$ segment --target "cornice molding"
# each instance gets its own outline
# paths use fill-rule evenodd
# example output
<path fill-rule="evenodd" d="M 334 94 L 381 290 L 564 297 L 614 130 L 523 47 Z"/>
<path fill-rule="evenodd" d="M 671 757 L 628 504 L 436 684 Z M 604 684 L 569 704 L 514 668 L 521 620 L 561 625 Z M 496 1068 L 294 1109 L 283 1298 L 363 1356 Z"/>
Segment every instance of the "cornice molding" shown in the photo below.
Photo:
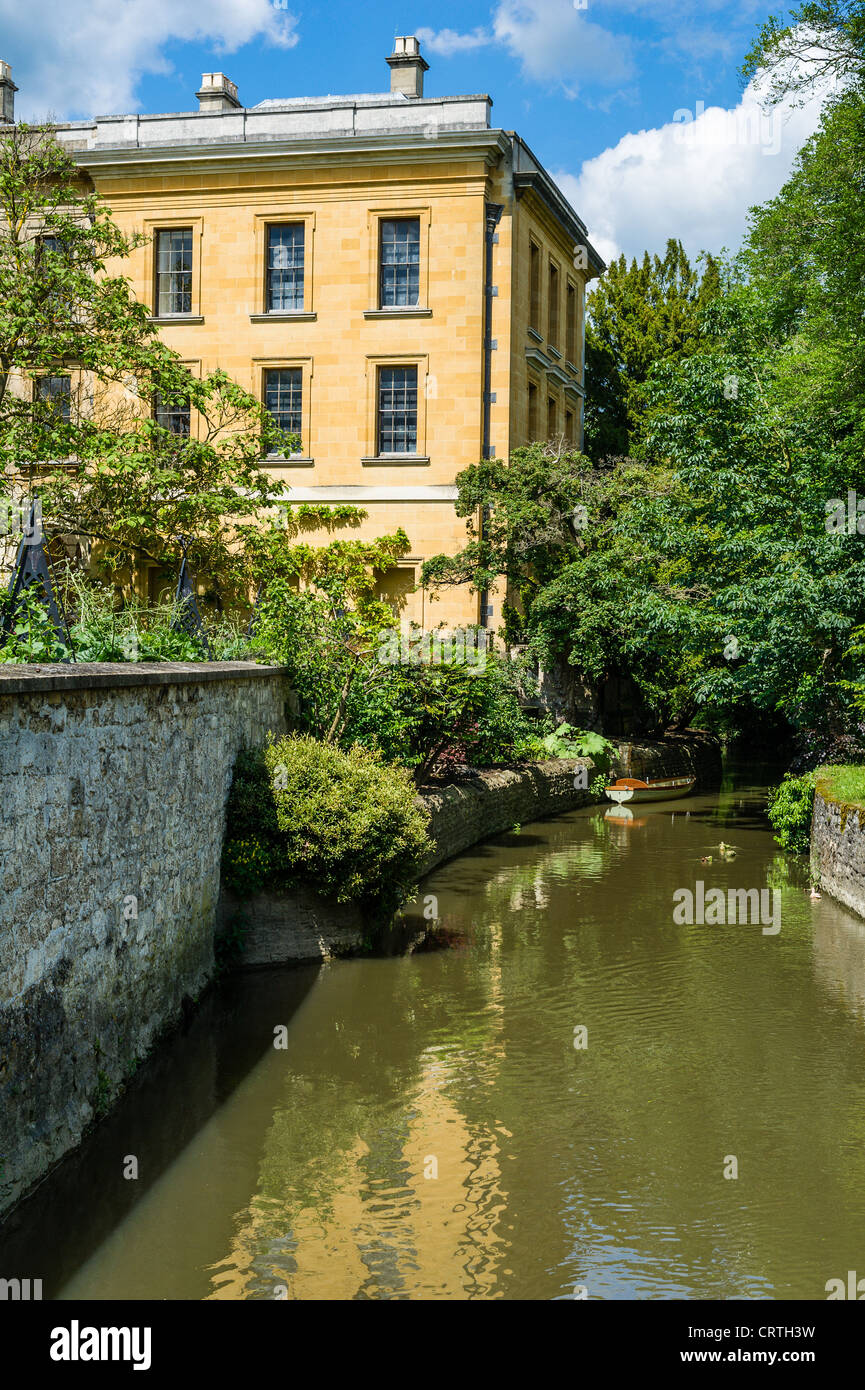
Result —
<path fill-rule="evenodd" d="M 470 131 L 442 132 L 433 138 L 425 137 L 422 132 L 403 134 L 389 132 L 373 137 L 361 135 L 307 139 L 276 139 L 264 141 L 223 141 L 206 146 L 199 144 L 155 145 L 143 148 L 137 145 L 71 150 L 70 154 L 79 167 L 104 173 L 113 169 L 122 170 L 126 176 L 134 169 L 146 170 L 182 166 L 190 173 L 235 168 L 238 162 L 262 166 L 284 163 L 297 168 L 312 167 L 325 161 L 382 164 L 421 162 L 429 164 L 451 162 L 454 157 L 482 157 L 488 166 L 497 163 L 509 150 L 509 141 L 505 133 L 498 130 L 479 129 Z"/>

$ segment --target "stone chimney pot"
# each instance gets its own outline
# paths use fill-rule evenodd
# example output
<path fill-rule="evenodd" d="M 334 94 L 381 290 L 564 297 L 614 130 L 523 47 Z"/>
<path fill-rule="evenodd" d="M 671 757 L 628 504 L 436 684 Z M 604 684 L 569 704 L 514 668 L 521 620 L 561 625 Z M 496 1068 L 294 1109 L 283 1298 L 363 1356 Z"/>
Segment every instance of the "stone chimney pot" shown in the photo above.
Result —
<path fill-rule="evenodd" d="M 199 103 L 199 110 L 212 113 L 237 109 L 240 107 L 237 85 L 221 72 L 202 74 L 201 89 L 196 93 Z"/>
<path fill-rule="evenodd" d="M 429 66 L 420 54 L 420 45 L 416 36 L 397 36 L 394 42 L 394 51 L 386 60 L 391 70 L 391 93 L 400 94 L 412 98 L 423 98 L 424 72 L 428 70 Z"/>

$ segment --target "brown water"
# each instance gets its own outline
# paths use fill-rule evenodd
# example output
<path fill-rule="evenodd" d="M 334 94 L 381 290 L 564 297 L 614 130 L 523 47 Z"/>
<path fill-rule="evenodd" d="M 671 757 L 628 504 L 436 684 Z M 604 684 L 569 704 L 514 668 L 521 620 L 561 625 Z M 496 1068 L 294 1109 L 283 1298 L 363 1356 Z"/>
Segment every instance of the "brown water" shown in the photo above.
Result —
<path fill-rule="evenodd" d="M 810 902 L 805 878 L 776 850 L 761 814 L 762 793 L 729 789 L 716 796 L 633 809 L 633 820 L 614 821 L 598 807 L 528 827 L 468 852 L 425 882 L 452 944 L 448 950 L 250 975 L 213 995 L 185 1033 L 163 1048 L 118 1109 L 7 1224 L 3 1265 L 44 1280 L 46 1297 L 195 1299 L 428 1298 L 606 1298 L 826 1298 L 825 1281 L 865 1267 L 865 927 L 830 899 Z M 708 887 L 780 889 L 781 931 L 768 936 L 759 925 L 681 926 L 673 922 L 673 893 L 701 878 Z M 139 1179 L 122 1177 L 127 1155 L 139 1159 Z M 729 863 L 713 847 L 722 840 L 738 847 Z M 575 1028 L 587 1028 L 587 1047 L 575 1049 Z M 272 1046 L 278 1026 L 286 1025 L 285 1048 Z"/>

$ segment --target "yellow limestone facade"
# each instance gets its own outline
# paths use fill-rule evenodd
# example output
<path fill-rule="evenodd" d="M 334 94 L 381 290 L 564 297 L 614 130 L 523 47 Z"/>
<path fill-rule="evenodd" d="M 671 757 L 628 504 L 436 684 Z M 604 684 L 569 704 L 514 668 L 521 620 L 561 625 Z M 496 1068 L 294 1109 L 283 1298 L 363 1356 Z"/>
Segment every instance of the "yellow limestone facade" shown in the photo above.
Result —
<path fill-rule="evenodd" d="M 402 599 L 404 616 L 424 627 L 476 623 L 499 626 L 502 595 L 450 590 L 434 600 L 418 585 L 422 560 L 438 553 L 454 553 L 465 542 L 466 522 L 454 512 L 458 472 L 485 456 L 502 457 L 530 439 L 565 435 L 581 443 L 584 358 L 583 312 L 586 283 L 604 268 L 581 221 L 519 136 L 492 125 L 489 96 L 423 97 L 424 62 L 415 39 L 405 37 L 390 56 L 391 90 L 382 94 L 270 101 L 243 109 L 233 84 L 221 74 L 204 74 L 197 112 L 100 118 L 62 126 L 59 133 L 125 230 L 144 232 L 148 241 L 123 268 L 171 347 L 202 374 L 218 367 L 264 400 L 268 372 L 289 368 L 300 385 L 301 453 L 267 463 L 274 475 L 289 482 L 291 502 L 354 503 L 368 514 L 355 534 L 370 538 L 404 528 L 412 548 L 397 569 L 381 576 L 381 594 Z M 381 373 L 391 367 L 416 369 L 415 448 L 399 455 L 381 451 Z M 270 227 L 303 226 L 303 294 L 290 310 L 275 310 L 267 291 Z M 157 300 L 157 238 L 170 229 L 188 233 L 192 273 L 182 311 L 160 316 Z M 383 303 L 381 245 L 394 221 L 412 225 L 415 285 L 401 294 L 410 304 Z"/>

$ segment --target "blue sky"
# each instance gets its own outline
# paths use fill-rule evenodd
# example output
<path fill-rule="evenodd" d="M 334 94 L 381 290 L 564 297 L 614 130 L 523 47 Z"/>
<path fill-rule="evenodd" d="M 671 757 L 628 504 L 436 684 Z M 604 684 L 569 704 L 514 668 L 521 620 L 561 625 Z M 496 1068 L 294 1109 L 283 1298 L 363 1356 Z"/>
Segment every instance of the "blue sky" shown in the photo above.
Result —
<path fill-rule="evenodd" d="M 384 60 L 396 33 L 417 33 L 429 65 L 427 95 L 485 91 L 494 98 L 493 122 L 520 132 L 570 196 L 605 255 L 662 249 L 667 235 L 680 235 L 690 253 L 739 244 L 748 206 L 774 194 L 787 176 L 797 149 L 816 126 L 818 103 L 759 127 L 743 121 L 754 94 L 743 91 L 736 70 L 772 0 L 437 0 L 375 0 L 367 4 L 256 0 L 81 0 L 74 8 L 58 0 L 0 0 L 0 56 L 13 65 L 20 115 L 73 118 L 119 111 L 191 110 L 202 71 L 223 70 L 237 83 L 245 106 L 267 98 L 386 90 L 390 77 Z"/>
<path fill-rule="evenodd" d="M 671 120 L 674 110 L 703 102 L 733 106 L 741 94 L 737 68 L 766 5 L 707 2 L 698 4 L 622 4 L 589 0 L 585 10 L 575 10 L 570 0 L 539 6 L 475 3 L 406 3 L 402 0 L 366 4 L 293 4 L 277 16 L 296 15 L 296 45 L 286 50 L 257 37 L 229 54 L 217 43 L 168 43 L 163 52 L 174 70 L 163 75 L 145 75 L 137 86 L 141 110 L 186 110 L 201 71 L 226 66 L 247 105 L 271 97 L 376 91 L 388 87 L 389 73 L 384 61 L 395 34 L 422 32 L 423 51 L 430 65 L 425 88 L 427 96 L 485 91 L 494 98 L 493 120 L 509 128 L 516 128 L 550 165 L 572 165 L 575 151 L 582 157 L 599 153 L 627 131 Z M 548 51 L 546 37 L 562 33 L 566 42 Z M 460 38 L 478 45 L 449 50 Z M 497 13 L 499 22 L 502 38 L 494 38 Z M 531 10 L 541 12 L 533 24 Z"/>

